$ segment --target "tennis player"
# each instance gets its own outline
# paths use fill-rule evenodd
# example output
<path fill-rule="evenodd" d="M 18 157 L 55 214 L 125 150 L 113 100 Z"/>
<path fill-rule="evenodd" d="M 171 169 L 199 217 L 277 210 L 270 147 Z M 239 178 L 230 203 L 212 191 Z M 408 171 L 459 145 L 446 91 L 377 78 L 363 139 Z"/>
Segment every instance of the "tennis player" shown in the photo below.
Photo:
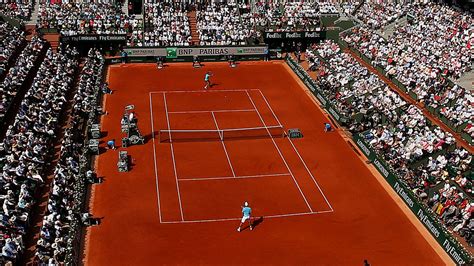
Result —
<path fill-rule="evenodd" d="M 210 78 L 212 75 L 213 74 L 209 71 L 207 71 L 205 75 L 205 76 L 204 80 L 206 85 L 205 85 L 204 89 L 207 89 L 211 87 L 212 85 L 210 79 Z"/>
<path fill-rule="evenodd" d="M 252 230 L 251 218 L 251 214 L 252 210 L 249 206 L 248 202 L 245 202 L 243 207 L 242 208 L 243 218 L 242 216 L 241 222 L 237 230 L 239 232 L 241 231 L 241 227 L 245 222 L 247 219 L 249 223 L 249 229 Z"/>

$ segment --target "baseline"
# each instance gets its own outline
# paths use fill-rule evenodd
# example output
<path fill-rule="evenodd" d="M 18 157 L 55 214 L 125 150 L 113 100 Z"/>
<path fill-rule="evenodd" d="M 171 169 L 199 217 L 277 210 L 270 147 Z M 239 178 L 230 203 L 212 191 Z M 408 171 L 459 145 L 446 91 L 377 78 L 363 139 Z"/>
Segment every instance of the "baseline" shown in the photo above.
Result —
<path fill-rule="evenodd" d="M 178 181 L 194 181 L 213 180 L 217 180 L 236 179 L 255 178 L 264 177 L 283 176 L 289 176 L 292 174 L 288 173 L 279 173 L 275 174 L 263 174 L 257 175 L 237 176 L 217 177 L 197 178 L 179 178 Z"/>
<path fill-rule="evenodd" d="M 269 216 L 263 215 L 259 215 L 253 216 L 253 219 L 260 218 L 260 217 L 266 219 L 282 218 L 286 217 L 305 216 L 315 215 L 319 214 L 330 213 L 334 211 L 329 210 L 325 210 L 323 211 L 313 211 L 309 212 L 291 213 L 287 214 L 267 215 Z M 201 223 L 214 222 L 235 221 L 239 221 L 243 218 L 240 217 L 238 218 L 232 218 L 210 219 L 194 220 L 172 221 L 166 221 L 160 223 L 167 224 L 188 223 Z"/>
<path fill-rule="evenodd" d="M 209 113 L 213 112 L 213 113 L 232 112 L 253 112 L 256 110 L 252 109 L 231 109 L 229 110 L 217 110 L 209 111 L 205 110 L 187 111 L 171 111 L 167 113 L 172 114 L 185 114 L 202 113 Z"/>

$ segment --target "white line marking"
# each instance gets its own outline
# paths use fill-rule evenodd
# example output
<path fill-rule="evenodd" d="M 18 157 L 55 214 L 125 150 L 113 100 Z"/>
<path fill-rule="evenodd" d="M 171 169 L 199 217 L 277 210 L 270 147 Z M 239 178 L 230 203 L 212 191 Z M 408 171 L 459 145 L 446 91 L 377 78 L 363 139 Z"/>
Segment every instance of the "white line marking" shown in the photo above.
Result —
<path fill-rule="evenodd" d="M 201 132 L 219 132 L 217 131 L 226 132 L 240 131 L 251 130 L 270 129 L 279 128 L 283 129 L 284 128 L 280 125 L 277 125 L 273 126 L 262 127 L 242 128 L 230 128 L 217 130 L 215 129 L 169 129 L 161 130 L 159 131 L 164 132 L 173 133 L 171 132 L 177 133 L 182 132 L 186 133 Z"/>
<path fill-rule="evenodd" d="M 261 91 L 262 90 L 258 90 L 260 94 L 261 94 L 263 98 L 270 110 L 277 121 L 280 126 L 281 124 L 281 122 L 280 121 L 274 112 L 269 103 L 264 95 Z"/>
<path fill-rule="evenodd" d="M 213 111 L 211 114 L 213 118 L 215 124 L 218 132 L 220 136 L 221 143 L 225 152 L 227 159 L 228 162 L 233 175 L 235 177 L 236 175 L 234 170 L 228 153 L 223 139 L 223 132 L 220 132 L 218 124 Z"/>
<path fill-rule="evenodd" d="M 308 172 L 312 179 L 315 184 L 322 195 L 327 204 L 332 211 L 333 209 L 331 205 L 321 188 L 305 162 L 297 149 L 292 141 L 288 138 L 287 138 L 290 143 L 295 151 L 302 162 L 307 172 Z"/>
<path fill-rule="evenodd" d="M 175 161 L 174 150 L 171 136 L 171 132 L 169 132 L 170 145 L 172 157 L 174 171 L 176 182 L 177 191 L 180 209 L 181 219 L 183 222 L 184 218 L 182 206 L 180 192 L 179 184 L 177 174 L 176 163 Z M 168 112 L 166 97 L 166 93 L 163 93 L 164 102 L 166 114 L 167 126 L 169 130 L 170 128 L 170 124 Z"/>
<path fill-rule="evenodd" d="M 261 216 L 257 216 L 259 215 L 253 217 L 254 220 L 260 218 L 258 217 L 263 217 L 264 219 L 277 218 L 287 217 L 304 216 L 320 214 L 329 213 L 334 212 L 331 210 L 325 210 L 323 211 L 308 212 L 294 213 L 284 214 L 274 215 L 264 216 L 266 215 Z M 188 223 L 197 223 L 216 222 L 233 221 L 237 221 L 241 220 L 241 216 L 240 218 L 233 218 L 211 219 L 195 220 L 175 221 L 167 221 L 161 222 L 164 224 Z"/>
<path fill-rule="evenodd" d="M 152 94 L 149 94 L 150 107 L 151 125 L 152 133 L 153 153 L 154 160 L 155 180 L 156 184 L 157 200 L 158 205 L 159 219 L 161 223 L 162 221 L 161 213 L 160 196 L 158 184 L 158 176 L 157 171 L 158 171 L 157 167 L 156 156 L 155 137 L 154 132 L 154 120 L 152 102 Z"/>
<path fill-rule="evenodd" d="M 172 114 L 185 114 L 202 113 L 208 113 L 212 112 L 216 113 L 225 112 L 253 112 L 256 110 L 252 109 L 238 109 L 232 110 L 232 109 L 230 110 L 216 110 L 210 111 L 206 110 L 192 111 L 194 110 L 186 111 L 171 111 L 167 113 Z"/>
<path fill-rule="evenodd" d="M 237 179 L 256 178 L 263 177 L 284 176 L 290 176 L 290 173 L 278 173 L 276 174 L 264 174 L 258 175 L 238 176 L 218 177 L 194 178 L 180 178 L 179 181 L 197 181 L 214 180 Z"/>
<path fill-rule="evenodd" d="M 303 164 L 307 172 L 308 172 L 312 179 L 315 184 L 322 195 L 327 204 L 330 208 L 332 211 L 333 209 L 325 194 L 324 193 L 313 175 L 309 169 L 307 165 L 297 149 L 293 142 L 290 138 L 287 138 L 291 145 Z M 268 107 L 279 124 L 281 124 L 280 121 L 273 110 L 263 93 L 260 91 L 259 91 L 266 103 Z"/>
<path fill-rule="evenodd" d="M 209 90 L 205 91 L 199 90 L 185 90 L 167 91 L 151 91 L 150 93 L 191 93 L 210 93 L 229 92 L 240 92 L 255 91 L 260 89 L 236 89 L 234 90 L 228 89 L 226 90 Z"/>
<path fill-rule="evenodd" d="M 310 205 L 300 187 L 294 176 L 281 151 L 275 141 L 269 130 L 267 128 L 267 133 L 268 133 L 274 145 L 277 150 L 287 169 L 291 175 L 297 187 L 310 211 L 313 212 L 313 211 Z M 266 126 L 266 124 L 256 106 L 249 93 L 247 91 L 247 95 L 252 104 L 256 111 L 260 119 L 264 126 L 265 128 Z"/>

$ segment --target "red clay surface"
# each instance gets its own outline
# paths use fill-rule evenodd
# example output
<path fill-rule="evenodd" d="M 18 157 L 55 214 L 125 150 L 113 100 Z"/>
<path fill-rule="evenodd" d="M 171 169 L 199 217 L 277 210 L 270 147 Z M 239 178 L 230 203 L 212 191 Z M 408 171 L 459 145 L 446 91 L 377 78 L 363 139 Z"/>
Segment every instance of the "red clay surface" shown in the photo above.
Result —
<path fill-rule="evenodd" d="M 102 131 L 107 132 L 107 139 L 121 140 L 120 121 L 126 104 L 135 104 L 141 132 L 147 137 L 147 144 L 126 148 L 133 159 L 133 169 L 127 173 L 119 173 L 116 166 L 118 151 L 109 150 L 99 156 L 97 164 L 99 177 L 104 175 L 106 182 L 95 187 L 91 210 L 95 216 L 104 217 L 100 226 L 89 228 L 85 262 L 90 265 L 222 264 L 302 264 L 361 265 L 365 258 L 373 265 L 442 265 L 443 261 L 395 203 L 338 132 L 324 133 L 323 123 L 328 121 L 281 62 L 271 63 L 243 63 L 233 70 L 225 63 L 208 63 L 203 69 L 194 69 L 188 64 L 175 64 L 158 71 L 153 64 L 131 64 L 110 66 L 109 83 L 115 93 L 107 96 L 105 108 L 110 114 L 103 117 Z M 225 129 L 274 126 L 280 123 L 286 128 L 301 128 L 305 138 L 290 140 L 282 137 L 228 138 L 221 142 L 216 135 L 201 140 L 189 139 L 172 142 L 160 142 L 159 129 Z M 253 231 L 236 232 L 241 204 L 249 200 L 255 216 L 264 217 Z M 213 82 L 217 84 L 208 92 L 203 91 L 203 75 L 208 69 L 214 73 Z"/>

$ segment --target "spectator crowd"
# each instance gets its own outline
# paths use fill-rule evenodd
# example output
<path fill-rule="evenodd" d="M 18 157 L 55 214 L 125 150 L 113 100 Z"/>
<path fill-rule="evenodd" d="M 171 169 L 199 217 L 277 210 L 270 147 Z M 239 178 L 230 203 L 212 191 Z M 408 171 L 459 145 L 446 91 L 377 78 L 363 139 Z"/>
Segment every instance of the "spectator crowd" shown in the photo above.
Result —
<path fill-rule="evenodd" d="M 187 10 L 182 5 L 159 1 L 151 0 L 145 2 L 145 33 L 140 32 L 138 35 L 137 40 L 143 40 L 146 46 L 189 46 L 191 43 L 191 32 Z"/>
<path fill-rule="evenodd" d="M 31 0 L 0 0 L 0 12 L 13 18 L 19 19 L 19 20 L 24 22 L 25 21 L 29 20 L 31 17 L 32 12 L 33 8 L 33 1 Z"/>
<path fill-rule="evenodd" d="M 446 117 L 454 127 L 465 127 L 467 132 L 474 138 L 472 127 L 474 114 L 473 97 L 472 92 L 450 82 L 449 79 L 457 80 L 465 73 L 471 70 L 474 57 L 472 46 L 474 39 L 473 16 L 469 13 L 459 11 L 450 7 L 434 3 L 429 3 L 425 5 L 414 6 L 408 10 L 415 18 L 411 23 L 396 26 L 393 35 L 386 40 L 379 35 L 372 29 L 366 26 L 362 26 L 354 29 L 344 37 L 345 41 L 356 48 L 364 55 L 371 60 L 373 65 L 381 67 L 390 78 L 395 78 L 401 82 L 408 92 L 413 93 L 420 102 Z"/>
<path fill-rule="evenodd" d="M 389 24 L 393 22 L 402 16 L 407 14 L 407 11 L 410 10 L 411 4 L 409 3 L 398 3 L 394 1 L 393 2 L 379 3 L 364 2 L 364 3 L 357 11 L 355 15 L 360 20 L 368 27 L 374 29 L 378 29 Z"/>
<path fill-rule="evenodd" d="M 101 89 L 102 77 L 105 61 L 101 54 L 96 50 L 91 49 L 87 58 L 80 76 L 77 92 L 74 96 L 73 101 L 73 108 L 70 121 L 64 135 L 61 147 L 60 158 L 54 172 L 54 179 L 52 185 L 52 191 L 48 202 L 46 215 L 44 217 L 43 224 L 41 229 L 40 238 L 37 243 L 37 247 L 36 256 L 41 263 L 52 265 L 64 264 L 68 246 L 74 236 L 72 222 L 81 219 L 80 212 L 82 201 L 76 189 L 76 184 L 80 183 L 80 179 L 86 183 L 84 169 L 80 170 L 81 159 L 84 149 L 83 133 L 89 114 L 94 112 L 94 104 L 98 94 L 99 88 Z"/>
<path fill-rule="evenodd" d="M 471 214 L 474 210 L 471 205 L 473 193 L 472 188 L 473 169 L 472 156 L 468 151 L 462 148 L 455 148 L 455 139 L 451 134 L 434 125 L 422 114 L 421 110 L 405 101 L 377 77 L 356 61 L 350 54 L 341 52 L 339 47 L 331 41 L 325 41 L 307 52 L 308 58 L 317 66 L 318 76 L 317 83 L 323 94 L 334 106 L 340 114 L 348 119 L 347 123 L 349 130 L 353 133 L 360 133 L 376 153 L 387 162 L 392 171 L 404 180 L 405 184 L 443 221 L 446 226 L 457 232 L 462 232 L 469 244 L 474 245 L 474 238 L 472 232 Z"/>
<path fill-rule="evenodd" d="M 27 81 L 27 76 L 33 68 L 45 44 L 45 42 L 39 38 L 34 37 L 22 51 L 11 68 L 9 68 L 3 81 L 0 86 L 0 121 L 2 123 L 10 107 L 12 102 L 19 91 L 21 86 Z M 8 36 L 7 34 L 5 41 L 11 40 L 10 42 L 4 51 L 6 56 L 11 54 L 23 39 L 23 35 L 13 29 Z M 2 68 L 6 68 L 7 59 L 1 64 Z"/>
<path fill-rule="evenodd" d="M 130 16 L 126 15 L 122 12 L 122 7 L 119 3 L 103 2 L 71 2 L 66 2 L 51 3 L 47 2 L 41 4 L 39 12 L 39 28 L 55 28 L 62 34 L 67 36 L 71 35 L 90 34 L 131 34 L 135 28 L 140 26 L 140 21 Z"/>
<path fill-rule="evenodd" d="M 199 9 L 196 13 L 197 24 L 200 42 L 200 45 L 245 45 L 248 38 L 255 34 L 255 32 L 249 23 L 241 23 L 238 7 L 236 4 L 212 3 Z"/>
<path fill-rule="evenodd" d="M 43 184 L 48 164 L 48 157 L 52 150 L 52 142 L 56 137 L 56 130 L 59 123 L 59 117 L 66 101 L 65 95 L 70 88 L 77 65 L 77 52 L 69 49 L 55 54 L 49 49 L 40 67 L 31 87 L 27 92 L 20 106 L 14 122 L 8 128 L 7 133 L 0 147 L 0 163 L 1 167 L 0 176 L 0 197 L 2 205 L 1 219 L 2 239 L 0 239 L 3 259 L 14 261 L 24 248 L 22 238 L 28 226 L 31 209 L 36 200 L 35 195 L 36 190 Z"/>
<path fill-rule="evenodd" d="M 332 13 L 335 9 L 335 7 L 328 3 L 322 4 L 323 10 L 320 10 L 320 5 L 316 2 L 287 2 L 282 5 L 275 3 L 265 6 L 264 15 L 270 30 L 281 31 L 307 31 L 318 30 L 320 27 L 320 16 L 322 11 L 329 13 Z"/>

